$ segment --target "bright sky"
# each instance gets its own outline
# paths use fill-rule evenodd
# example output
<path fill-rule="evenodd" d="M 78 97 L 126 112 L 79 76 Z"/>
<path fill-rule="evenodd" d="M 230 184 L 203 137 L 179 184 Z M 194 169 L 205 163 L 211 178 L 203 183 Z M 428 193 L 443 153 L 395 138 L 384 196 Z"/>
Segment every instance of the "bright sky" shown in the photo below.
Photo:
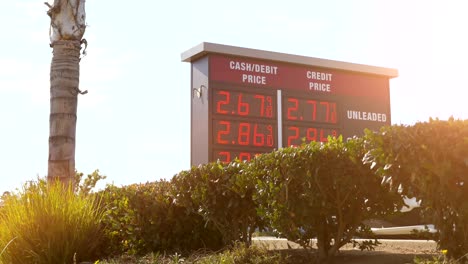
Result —
<path fill-rule="evenodd" d="M 467 93 L 468 71 L 467 0 L 394 0 L 390 1 L 356 0 L 253 1 L 249 0 L 225 1 L 205 0 L 157 1 L 151 0 L 129 1 L 98 0 L 86 2 L 88 55 L 81 60 L 80 90 L 89 90 L 89 94 L 79 97 L 76 156 L 77 171 L 91 173 L 95 168 L 108 177 L 107 182 L 122 185 L 170 178 L 175 174 L 190 167 L 190 64 L 181 62 L 179 54 L 202 42 L 210 42 L 398 69 L 400 76 L 390 81 L 391 93 L 392 122 L 396 124 L 410 124 L 420 121 L 426 121 L 431 117 L 468 119 Z M 48 38 L 50 21 L 46 13 L 47 7 L 39 0 L 2 1 L 0 12 L 1 45 L 0 49 L 0 194 L 20 187 L 24 182 L 46 176 L 47 170 L 49 119 L 49 69 L 52 56 Z"/>

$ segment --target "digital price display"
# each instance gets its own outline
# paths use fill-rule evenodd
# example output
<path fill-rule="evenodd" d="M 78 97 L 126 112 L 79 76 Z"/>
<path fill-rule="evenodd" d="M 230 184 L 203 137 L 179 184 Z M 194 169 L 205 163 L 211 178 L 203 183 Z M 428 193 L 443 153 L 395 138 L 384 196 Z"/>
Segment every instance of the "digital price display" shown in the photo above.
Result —
<path fill-rule="evenodd" d="M 236 158 L 243 160 L 249 160 L 257 154 L 271 151 L 277 147 L 277 97 L 275 92 L 261 89 L 246 89 L 241 86 L 228 86 L 220 84 L 211 89 L 212 106 L 211 117 L 212 115 L 211 136 L 213 149 L 212 154 L 212 159 L 228 162 Z"/>
<path fill-rule="evenodd" d="M 266 123 L 232 120 L 213 120 L 213 133 L 215 137 L 213 136 L 214 144 L 221 145 L 235 146 L 258 147 L 263 147 L 272 148 L 276 146 L 275 143 L 276 133 L 274 133 L 275 122 Z"/>
<path fill-rule="evenodd" d="M 249 93 L 233 90 L 223 89 L 225 90 L 215 90 L 213 94 L 213 100 L 215 108 L 214 114 L 218 114 L 234 116 L 261 118 L 267 118 L 271 119 L 276 118 L 275 108 L 273 106 L 273 100 L 274 96 L 257 93 Z"/>
<path fill-rule="evenodd" d="M 328 142 L 328 136 L 338 137 L 340 134 L 338 129 L 329 128 L 325 128 L 318 126 L 315 127 L 311 126 L 302 126 L 286 125 L 283 136 L 283 141 L 287 142 L 286 146 L 296 146 L 305 143 L 313 141 L 320 142 Z"/>
<path fill-rule="evenodd" d="M 315 122 L 322 123 L 337 124 L 337 106 L 336 102 L 330 102 L 330 101 L 302 98 L 288 97 L 284 97 L 284 101 L 283 103 L 285 111 L 284 115 L 288 121 L 296 121 Z"/>
<path fill-rule="evenodd" d="M 191 164 L 195 166 L 204 163 L 215 161 L 229 162 L 236 158 L 248 161 L 257 155 L 284 147 L 297 146 L 311 141 L 326 142 L 329 137 L 343 136 L 344 138 L 362 135 L 365 128 L 376 130 L 385 125 L 390 125 L 390 104 L 389 79 L 398 76 L 397 70 L 379 67 L 335 61 L 207 43 L 203 43 L 182 54 L 182 60 L 190 62 L 192 67 L 191 100 Z"/>
<path fill-rule="evenodd" d="M 261 153 L 256 152 L 240 151 L 235 151 L 229 150 L 231 151 L 223 150 L 217 150 L 216 148 L 213 152 L 213 159 L 215 160 L 219 160 L 226 163 L 231 161 L 236 158 L 240 160 L 250 160 Z"/>
<path fill-rule="evenodd" d="M 295 96 L 285 95 L 282 100 L 283 110 L 283 141 L 285 146 L 295 146 L 312 141 L 323 142 L 327 142 L 329 136 L 338 138 L 341 125 L 338 118 L 338 109 L 337 102 L 323 99 L 317 99 L 312 96 Z"/>

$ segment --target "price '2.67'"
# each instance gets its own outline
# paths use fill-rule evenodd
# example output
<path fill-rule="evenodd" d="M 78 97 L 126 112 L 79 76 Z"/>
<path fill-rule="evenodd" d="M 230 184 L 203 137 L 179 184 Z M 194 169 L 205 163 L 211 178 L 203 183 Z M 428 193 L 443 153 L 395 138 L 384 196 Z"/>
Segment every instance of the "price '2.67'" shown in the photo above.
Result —
<path fill-rule="evenodd" d="M 251 117 L 274 118 L 274 110 L 273 98 L 271 95 L 267 95 L 258 93 L 246 93 L 238 91 L 231 91 L 221 90 L 214 93 L 214 101 L 216 105 L 214 109 L 216 114 L 229 115 L 247 117 Z"/>

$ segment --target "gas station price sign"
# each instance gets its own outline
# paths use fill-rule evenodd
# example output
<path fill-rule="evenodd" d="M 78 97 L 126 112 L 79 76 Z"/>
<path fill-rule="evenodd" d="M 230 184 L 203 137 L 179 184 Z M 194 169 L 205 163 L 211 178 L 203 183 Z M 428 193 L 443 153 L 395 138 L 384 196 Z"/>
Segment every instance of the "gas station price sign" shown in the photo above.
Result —
<path fill-rule="evenodd" d="M 329 136 L 336 137 L 341 135 L 345 138 L 362 134 L 365 128 L 376 130 L 391 123 L 390 112 L 389 79 L 398 76 L 397 70 L 393 69 L 279 53 L 208 43 L 203 43 L 182 54 L 182 60 L 191 63 L 191 162 L 193 166 L 217 160 L 228 162 L 234 159 L 249 160 L 256 155 L 289 146 L 295 146 L 312 141 L 326 142 Z"/>

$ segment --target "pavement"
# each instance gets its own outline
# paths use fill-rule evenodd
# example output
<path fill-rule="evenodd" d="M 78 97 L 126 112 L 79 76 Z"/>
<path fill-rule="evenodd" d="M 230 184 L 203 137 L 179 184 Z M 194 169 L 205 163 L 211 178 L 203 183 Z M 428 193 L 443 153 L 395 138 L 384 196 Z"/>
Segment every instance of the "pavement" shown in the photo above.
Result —
<path fill-rule="evenodd" d="M 377 239 L 381 244 L 376 247 L 375 251 L 397 252 L 399 253 L 403 252 L 420 254 L 425 253 L 437 253 L 437 243 L 432 240 L 425 240 L 403 239 Z M 284 238 L 279 238 L 271 236 L 252 237 L 253 244 L 265 247 L 270 250 L 291 249 L 297 249 L 302 248 L 299 244 L 295 243 Z M 358 248 L 354 248 L 352 244 L 353 243 L 345 245 L 340 250 L 359 250 Z M 312 247 L 316 247 L 317 240 L 312 238 Z M 356 241 L 364 241 L 369 239 L 356 239 Z"/>

